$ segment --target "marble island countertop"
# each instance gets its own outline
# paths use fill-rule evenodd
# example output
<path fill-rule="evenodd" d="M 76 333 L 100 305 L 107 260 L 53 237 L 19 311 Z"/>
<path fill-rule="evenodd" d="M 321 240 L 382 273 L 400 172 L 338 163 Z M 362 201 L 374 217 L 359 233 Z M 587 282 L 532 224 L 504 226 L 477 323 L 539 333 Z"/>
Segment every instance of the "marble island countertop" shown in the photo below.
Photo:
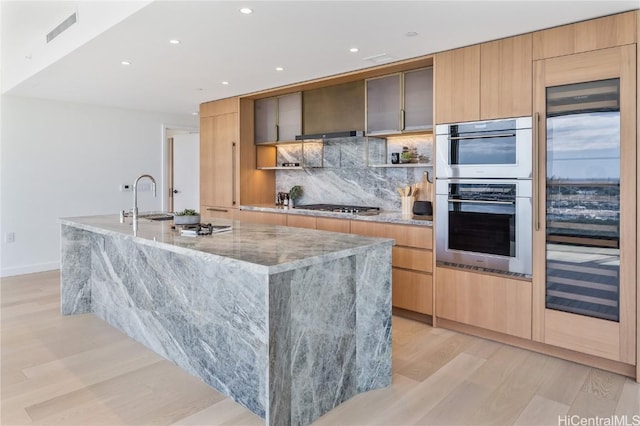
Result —
<path fill-rule="evenodd" d="M 392 377 L 391 358 L 391 321 L 392 239 L 363 237 L 356 235 L 298 228 L 215 219 L 210 222 L 216 225 L 231 224 L 231 231 L 194 237 L 183 236 L 171 228 L 172 222 L 138 219 L 135 233 L 131 217 L 121 224 L 118 215 L 61 218 L 61 314 L 68 315 L 92 313 L 263 418 L 265 425 L 309 425 L 330 410 L 360 393 L 390 386 Z"/>
<path fill-rule="evenodd" d="M 173 221 L 153 221 L 146 219 L 138 219 L 138 231 L 134 234 L 131 218 L 126 218 L 125 223 L 120 223 L 118 215 L 102 215 L 67 218 L 60 218 L 60 223 L 100 234 L 134 239 L 139 243 L 183 254 L 196 255 L 200 257 L 221 257 L 231 261 L 236 261 L 246 263 L 245 267 L 275 273 L 299 268 L 333 259 L 345 257 L 375 245 L 383 244 L 394 245 L 392 239 L 366 237 L 325 231 L 216 219 L 203 219 L 215 225 L 232 225 L 231 231 L 193 237 L 180 235 L 172 226 Z"/>
<path fill-rule="evenodd" d="M 375 222 L 425 226 L 431 227 L 433 224 L 431 216 L 424 216 L 424 219 L 417 219 L 416 216 L 410 219 L 403 218 L 400 211 L 381 211 L 380 214 L 374 215 L 357 214 L 336 212 L 312 210 L 285 207 L 272 204 L 260 204 L 256 205 L 241 205 L 239 210 L 256 211 L 311 216 L 336 218 L 350 220 L 355 220 Z"/>

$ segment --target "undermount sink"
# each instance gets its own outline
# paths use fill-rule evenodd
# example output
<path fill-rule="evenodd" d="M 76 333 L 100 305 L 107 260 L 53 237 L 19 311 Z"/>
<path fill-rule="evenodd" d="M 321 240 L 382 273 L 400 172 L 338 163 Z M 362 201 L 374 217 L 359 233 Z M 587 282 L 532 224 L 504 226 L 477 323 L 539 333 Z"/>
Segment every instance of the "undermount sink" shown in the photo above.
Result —
<path fill-rule="evenodd" d="M 174 216 L 173 214 L 169 213 L 149 213 L 145 214 L 140 214 L 138 217 L 141 219 L 146 219 L 156 221 L 173 220 Z"/>

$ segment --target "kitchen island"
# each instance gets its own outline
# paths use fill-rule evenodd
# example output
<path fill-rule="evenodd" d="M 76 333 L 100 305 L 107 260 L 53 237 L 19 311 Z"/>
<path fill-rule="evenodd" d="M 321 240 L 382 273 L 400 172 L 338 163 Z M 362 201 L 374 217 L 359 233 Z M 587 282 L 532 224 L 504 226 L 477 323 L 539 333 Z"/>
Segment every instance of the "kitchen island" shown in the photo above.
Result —
<path fill-rule="evenodd" d="M 135 236 L 131 223 L 119 223 L 117 215 L 61 219 L 61 310 L 63 315 L 92 313 L 259 415 L 270 425 L 308 424 L 336 406 L 359 393 L 391 385 L 391 248 L 394 240 L 217 219 L 212 223 L 233 225 L 231 231 L 196 237 L 182 236 L 171 227 L 172 222 L 156 222 L 140 219 Z"/>

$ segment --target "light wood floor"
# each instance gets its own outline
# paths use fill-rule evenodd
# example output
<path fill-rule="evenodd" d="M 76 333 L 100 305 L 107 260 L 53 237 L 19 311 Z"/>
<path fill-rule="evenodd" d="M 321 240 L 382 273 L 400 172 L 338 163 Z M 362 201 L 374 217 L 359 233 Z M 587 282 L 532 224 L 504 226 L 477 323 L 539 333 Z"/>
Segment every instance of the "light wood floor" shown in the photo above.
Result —
<path fill-rule="evenodd" d="M 3 426 L 37 424 L 62 425 L 263 425 L 258 417 L 127 337 L 92 315 L 60 316 L 59 311 L 59 273 L 55 271 L 2 279 L 1 287 L 1 409 L 0 422 Z M 640 386 L 628 378 L 584 366 L 400 318 L 393 317 L 393 383 L 391 387 L 357 396 L 318 420 L 317 425 L 443 425 L 490 424 L 559 425 L 559 416 L 606 417 L 627 415 L 627 424 L 640 424 Z"/>

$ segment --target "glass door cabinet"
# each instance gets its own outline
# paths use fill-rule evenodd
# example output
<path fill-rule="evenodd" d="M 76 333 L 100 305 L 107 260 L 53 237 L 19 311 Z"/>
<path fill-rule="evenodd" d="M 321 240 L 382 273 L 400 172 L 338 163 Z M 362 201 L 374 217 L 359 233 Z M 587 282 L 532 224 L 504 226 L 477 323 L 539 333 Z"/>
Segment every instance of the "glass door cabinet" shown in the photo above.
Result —
<path fill-rule="evenodd" d="M 636 227 L 635 68 L 635 49 L 621 47 L 537 61 L 534 65 L 535 92 L 534 103 L 534 172 L 536 191 L 534 195 L 534 285 L 533 334 L 534 340 L 625 363 L 635 365 L 636 307 Z"/>

